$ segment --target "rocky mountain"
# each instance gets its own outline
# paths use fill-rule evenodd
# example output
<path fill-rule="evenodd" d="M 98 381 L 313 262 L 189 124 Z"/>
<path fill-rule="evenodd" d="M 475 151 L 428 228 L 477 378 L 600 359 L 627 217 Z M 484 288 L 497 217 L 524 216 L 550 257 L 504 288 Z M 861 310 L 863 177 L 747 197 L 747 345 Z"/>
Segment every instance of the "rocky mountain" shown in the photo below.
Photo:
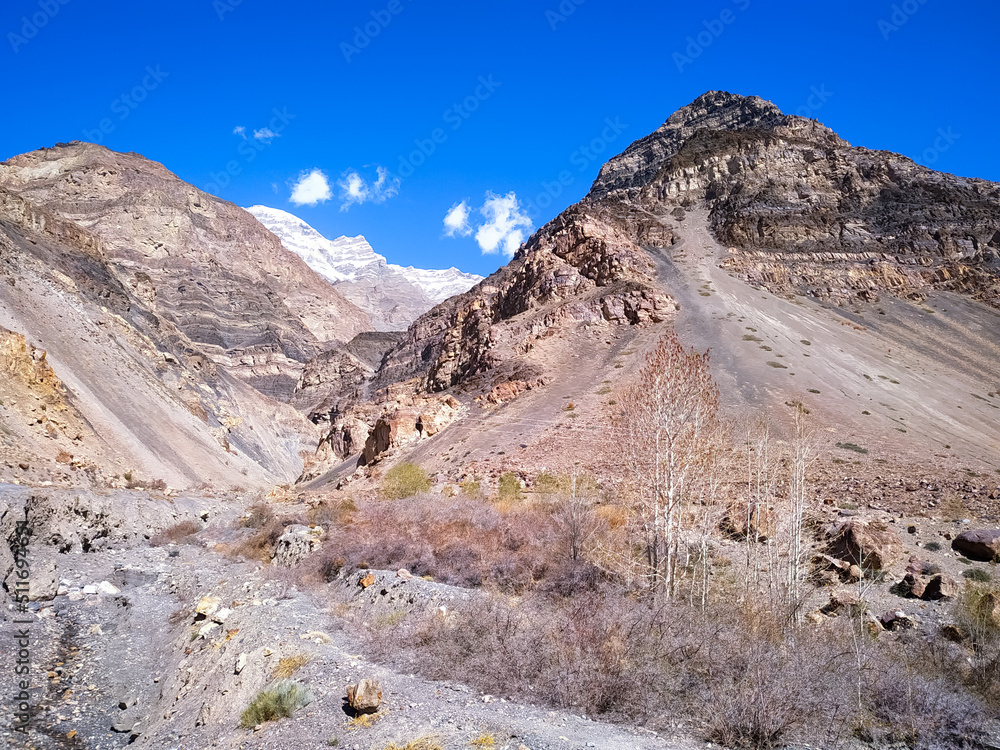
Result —
<path fill-rule="evenodd" d="M 369 402 L 342 410 L 323 445 L 358 446 L 358 413 L 374 436 L 373 414 L 413 441 L 413 409 L 400 408 L 400 392 L 435 399 L 452 394 L 473 409 L 464 422 L 490 420 L 490 409 L 503 408 L 506 419 L 493 421 L 499 441 L 551 459 L 566 400 L 574 406 L 572 431 L 580 433 L 586 415 L 595 432 L 607 421 L 607 406 L 588 389 L 606 390 L 637 366 L 621 354 L 645 351 L 665 323 L 672 323 L 688 344 L 712 350 L 713 368 L 729 407 L 772 405 L 805 399 L 839 431 L 861 434 L 905 451 L 949 450 L 959 441 L 982 457 L 1000 446 L 992 410 L 1000 407 L 1000 346 L 996 310 L 1000 305 L 1000 185 L 935 172 L 899 155 L 851 146 L 817 121 L 787 115 L 760 98 L 711 91 L 674 113 L 662 127 L 605 164 L 588 195 L 533 235 L 507 267 L 417 319 L 374 375 L 381 412 Z M 414 453 L 444 469 L 452 442 L 443 436 Z"/>
<path fill-rule="evenodd" d="M 917 299 L 932 288 L 964 292 L 995 307 L 1000 306 L 998 275 L 1000 264 L 1000 185 L 936 172 L 895 153 L 853 147 L 817 121 L 782 114 L 774 105 L 759 98 L 711 92 L 674 114 L 658 131 L 635 143 L 603 167 L 586 202 L 605 205 L 621 202 L 643 211 L 704 201 L 710 210 L 712 228 L 718 240 L 734 249 L 726 264 L 754 283 L 840 302 L 877 299 L 881 292 Z"/>
<path fill-rule="evenodd" d="M 82 471 L 120 482 L 161 481 L 173 486 L 289 481 L 301 470 L 299 451 L 315 443 L 314 427 L 289 404 L 308 361 L 372 328 L 369 318 L 242 209 L 203 193 L 144 157 L 77 142 L 18 156 L 0 165 L 0 324 L 6 331 L 6 369 L 12 375 L 3 386 L 4 478 L 77 482 Z"/>
<path fill-rule="evenodd" d="M 481 280 L 480 276 L 464 273 L 453 267 L 446 270 L 428 270 L 389 264 L 386 258 L 376 253 L 363 236 L 327 239 L 301 219 L 281 210 L 262 206 L 254 206 L 246 209 L 282 241 L 285 247 L 299 255 L 312 268 L 335 284 L 341 294 L 369 314 L 377 330 L 402 330 L 428 309 L 452 296 L 466 291 Z"/>

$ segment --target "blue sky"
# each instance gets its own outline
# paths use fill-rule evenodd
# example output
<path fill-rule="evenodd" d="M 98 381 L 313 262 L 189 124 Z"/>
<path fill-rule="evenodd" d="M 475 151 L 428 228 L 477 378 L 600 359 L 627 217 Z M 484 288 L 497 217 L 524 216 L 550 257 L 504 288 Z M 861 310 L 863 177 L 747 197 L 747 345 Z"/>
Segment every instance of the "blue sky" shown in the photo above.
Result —
<path fill-rule="evenodd" d="M 294 212 L 329 236 L 364 234 L 391 262 L 489 273 L 507 260 L 502 251 L 532 226 L 539 227 L 585 194 L 603 162 L 658 126 L 675 110 L 711 88 L 762 96 L 789 112 L 817 117 L 855 145 L 898 151 L 942 171 L 1000 181 L 1000 158 L 995 139 L 1000 111 L 1000 66 L 995 49 L 1000 10 L 994 2 L 929 0 L 800 3 L 759 0 L 710 0 L 680 3 L 613 0 L 529 0 L 501 3 L 413 0 L 373 0 L 358 3 L 248 0 L 174 0 L 168 4 L 81 0 L 8 0 L 0 11 L 0 67 L 3 71 L 5 113 L 0 120 L 0 159 L 70 139 L 97 140 L 115 150 L 137 152 L 162 163 L 182 178 L 239 205 L 265 204 Z M 463 200 L 468 210 L 466 232 L 461 209 L 453 215 L 453 237 L 446 236 L 443 217 Z M 293 186 L 311 174 L 295 197 L 315 203 L 291 204 Z M 340 182 L 354 186 L 354 202 L 343 199 Z"/>

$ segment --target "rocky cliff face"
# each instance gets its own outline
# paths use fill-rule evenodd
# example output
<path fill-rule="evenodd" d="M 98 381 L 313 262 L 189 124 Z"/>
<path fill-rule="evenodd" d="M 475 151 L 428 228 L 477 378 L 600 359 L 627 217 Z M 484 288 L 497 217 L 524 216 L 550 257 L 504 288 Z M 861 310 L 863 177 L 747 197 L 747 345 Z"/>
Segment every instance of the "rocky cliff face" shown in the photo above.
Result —
<path fill-rule="evenodd" d="M 27 360 L 49 365 L 63 395 L 57 405 L 43 388 L 45 378 L 8 378 L 2 388 L 0 472 L 8 480 L 75 484 L 88 481 L 103 483 L 163 482 L 175 487 L 266 483 L 294 479 L 302 469 L 299 451 L 316 446 L 316 428 L 288 404 L 310 359 L 370 328 L 367 316 L 348 302 L 246 212 L 187 185 L 160 166 L 133 154 L 117 154 L 97 146 L 75 143 L 16 157 L 0 167 L 0 326 L 9 331 L 7 365 L 24 373 Z"/>

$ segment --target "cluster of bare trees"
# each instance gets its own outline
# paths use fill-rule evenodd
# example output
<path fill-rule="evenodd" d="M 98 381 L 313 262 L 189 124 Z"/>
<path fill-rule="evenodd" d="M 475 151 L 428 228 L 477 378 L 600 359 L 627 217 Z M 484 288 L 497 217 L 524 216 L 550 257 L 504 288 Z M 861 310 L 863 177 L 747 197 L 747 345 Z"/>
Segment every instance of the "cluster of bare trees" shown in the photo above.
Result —
<path fill-rule="evenodd" d="M 664 598 L 685 597 L 704 606 L 711 594 L 713 548 L 721 532 L 742 539 L 746 549 L 741 581 L 747 597 L 769 596 L 771 608 L 792 622 L 800 617 L 806 573 L 805 523 L 808 507 L 807 469 L 815 454 L 806 423 L 806 410 L 800 405 L 792 405 L 788 439 L 778 440 L 766 419 L 735 424 L 719 415 L 719 391 L 709 371 L 709 355 L 686 349 L 670 331 L 651 353 L 636 380 L 625 389 L 620 400 L 617 429 L 623 472 L 622 496 L 627 507 L 629 520 L 616 540 L 601 542 L 595 556 L 601 566 L 616 573 L 634 588 L 644 588 Z"/>

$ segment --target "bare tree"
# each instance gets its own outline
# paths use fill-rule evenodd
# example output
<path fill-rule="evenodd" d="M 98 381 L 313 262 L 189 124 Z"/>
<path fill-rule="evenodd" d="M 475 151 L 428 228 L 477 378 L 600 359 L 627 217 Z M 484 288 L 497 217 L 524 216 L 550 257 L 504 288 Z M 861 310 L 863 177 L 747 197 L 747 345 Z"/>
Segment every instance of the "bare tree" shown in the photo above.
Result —
<path fill-rule="evenodd" d="M 632 505 L 642 541 L 648 578 L 652 587 L 671 597 L 676 591 L 679 563 L 683 551 L 684 503 L 690 490 L 709 463 L 709 458 L 717 448 L 718 416 L 718 389 L 709 372 L 709 355 L 685 349 L 671 331 L 662 337 L 657 347 L 649 356 L 636 381 L 627 388 L 622 397 L 621 426 L 625 463 L 631 476 Z"/>
<path fill-rule="evenodd" d="M 815 440 L 806 423 L 807 410 L 800 404 L 795 404 L 794 423 L 795 432 L 791 449 L 789 492 L 789 518 L 786 583 L 788 595 L 788 617 L 794 622 L 799 622 L 803 600 L 803 587 L 807 566 L 804 533 L 804 525 L 808 504 L 807 470 L 815 458 Z"/>

